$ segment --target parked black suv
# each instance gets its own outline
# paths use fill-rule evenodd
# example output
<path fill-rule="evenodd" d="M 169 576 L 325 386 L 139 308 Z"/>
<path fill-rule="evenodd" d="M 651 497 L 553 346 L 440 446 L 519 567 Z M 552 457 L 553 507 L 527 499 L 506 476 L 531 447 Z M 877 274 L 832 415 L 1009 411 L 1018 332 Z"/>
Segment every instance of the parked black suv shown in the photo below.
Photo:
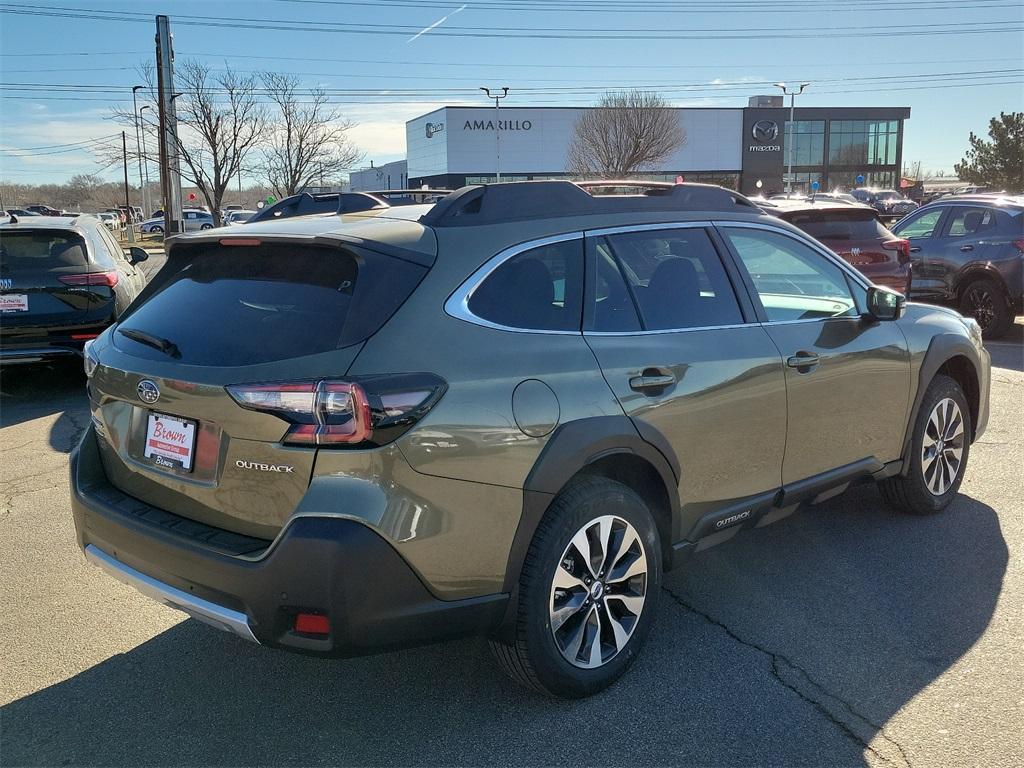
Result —
<path fill-rule="evenodd" d="M 74 217 L 15 216 L 0 225 L 0 363 L 27 363 L 60 356 L 77 355 L 88 341 L 95 338 L 120 315 L 143 289 L 145 276 L 138 264 L 149 256 L 144 249 L 134 247 L 124 250 L 99 219 L 88 214 Z"/>
<path fill-rule="evenodd" d="M 726 189 L 692 184 L 636 187 L 639 194 L 595 195 L 568 181 L 467 186 L 431 206 L 388 207 L 340 216 L 298 217 L 172 238 L 166 264 L 119 322 L 86 351 L 92 421 L 71 459 L 72 505 L 79 543 L 89 560 L 168 605 L 253 642 L 314 654 L 357 654 L 468 633 L 487 634 L 499 662 L 517 679 L 547 694 L 584 697 L 612 683 L 635 659 L 654 619 L 663 571 L 747 528 L 764 525 L 861 482 L 877 482 L 890 505 L 919 515 L 941 511 L 958 492 L 972 445 L 988 423 L 989 361 L 976 323 L 944 308 L 905 304 L 901 294 L 874 285 L 809 236 Z"/>
<path fill-rule="evenodd" d="M 1024 197 L 986 195 L 963 196 L 934 201 L 892 226 L 893 234 L 909 240 L 914 278 L 910 295 L 916 299 L 952 305 L 977 320 L 986 338 L 998 338 L 1007 332 L 1017 315 L 1024 313 Z"/>

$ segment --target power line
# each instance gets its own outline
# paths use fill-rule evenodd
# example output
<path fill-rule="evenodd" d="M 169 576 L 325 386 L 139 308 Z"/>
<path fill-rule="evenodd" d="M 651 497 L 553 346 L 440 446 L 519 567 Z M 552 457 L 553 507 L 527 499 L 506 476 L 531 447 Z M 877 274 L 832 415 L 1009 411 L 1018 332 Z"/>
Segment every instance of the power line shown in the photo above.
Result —
<path fill-rule="evenodd" d="M 937 23 L 857 27 L 849 26 L 794 29 L 790 27 L 768 28 L 738 32 L 730 28 L 690 28 L 678 30 L 652 29 L 621 30 L 577 28 L 490 28 L 447 26 L 432 29 L 431 36 L 518 39 L 645 40 L 723 40 L 790 39 L 854 37 L 860 38 L 1018 33 L 1024 31 L 1021 20 L 1003 19 L 983 22 Z M 374 24 L 370 25 L 339 22 L 284 21 L 271 19 L 218 18 L 175 15 L 175 25 L 182 26 L 224 27 L 239 29 L 406 36 L 422 31 L 419 25 Z M 28 9 L 6 4 L 7 13 L 23 15 L 151 24 L 150 16 L 145 13 L 46 6 Z"/>
<path fill-rule="evenodd" d="M 29 151 L 53 149 L 59 148 L 76 146 L 114 138 L 120 137 L 120 133 L 117 133 L 108 135 L 79 141 L 60 144 L 22 148 L 4 148 L 0 151 L 6 151 L 10 152 L 17 151 Z"/>
<path fill-rule="evenodd" d="M 957 10 L 1023 7 L 1020 3 L 991 0 L 852 0 L 848 2 L 823 0 L 809 3 L 787 2 L 764 3 L 759 0 L 748 2 L 694 2 L 682 4 L 676 1 L 663 4 L 648 2 L 627 7 L 619 0 L 609 3 L 587 2 L 558 2 L 554 0 L 543 0 L 539 3 L 532 3 L 527 0 L 507 0 L 499 3 L 467 3 L 467 9 L 477 11 L 515 11 L 571 13 L 649 13 L 668 14 L 737 13 L 751 14 L 806 13 L 810 11 L 845 12 L 919 12 L 925 10 Z M 369 0 L 272 0 L 276 2 L 314 6 L 435 9 L 439 11 L 452 10 L 454 0 L 387 0 L 383 2 Z"/>

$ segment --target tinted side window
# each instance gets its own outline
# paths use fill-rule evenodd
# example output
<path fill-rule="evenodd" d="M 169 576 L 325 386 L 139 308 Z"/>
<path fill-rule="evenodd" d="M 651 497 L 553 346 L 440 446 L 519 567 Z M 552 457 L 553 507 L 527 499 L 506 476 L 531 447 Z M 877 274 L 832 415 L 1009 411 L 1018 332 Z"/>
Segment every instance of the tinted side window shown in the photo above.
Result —
<path fill-rule="evenodd" d="M 624 276 L 634 297 L 646 330 L 666 330 L 743 323 L 743 318 L 733 290 L 719 256 L 705 230 L 701 228 L 683 228 L 617 234 L 607 238 L 611 251 L 618 259 Z"/>
<path fill-rule="evenodd" d="M 751 277 L 763 305 L 769 321 L 787 321 L 857 315 L 858 311 L 843 271 L 819 252 L 791 237 L 779 233 L 756 229 L 727 228 L 726 233 Z"/>
<path fill-rule="evenodd" d="M 618 263 L 606 239 L 600 238 L 595 241 L 595 265 L 593 281 L 593 293 L 592 316 L 587 330 L 602 332 L 621 332 L 640 331 L 642 328 L 636 308 Z"/>
<path fill-rule="evenodd" d="M 910 216 L 893 227 L 893 231 L 901 237 L 921 239 L 933 237 L 937 226 L 944 209 L 940 207 Z"/>
<path fill-rule="evenodd" d="M 959 207 L 955 208 L 950 218 L 947 231 L 947 236 L 960 237 L 967 237 L 983 234 L 987 231 L 994 230 L 997 222 L 995 211 L 988 208 L 972 206 L 968 207 Z"/>
<path fill-rule="evenodd" d="M 529 249 L 507 260 L 485 278 L 469 298 L 468 307 L 471 313 L 484 320 L 507 327 L 531 330 L 579 331 L 580 327 L 583 289 L 583 239 L 575 239 Z"/>

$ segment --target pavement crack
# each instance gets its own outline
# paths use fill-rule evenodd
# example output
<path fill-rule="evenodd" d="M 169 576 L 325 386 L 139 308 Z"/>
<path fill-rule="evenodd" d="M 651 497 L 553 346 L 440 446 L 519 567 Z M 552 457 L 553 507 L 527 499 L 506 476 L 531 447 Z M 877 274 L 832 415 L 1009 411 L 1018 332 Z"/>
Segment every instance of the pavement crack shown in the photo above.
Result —
<path fill-rule="evenodd" d="M 808 672 L 784 655 L 768 649 L 740 635 L 726 624 L 687 602 L 682 596 L 663 586 L 663 590 L 682 608 L 702 618 L 705 622 L 722 630 L 729 637 L 742 645 L 767 657 L 771 664 L 771 672 L 776 681 L 813 707 L 844 734 L 858 745 L 886 764 L 906 768 L 911 768 L 912 764 L 907 753 L 902 746 L 886 733 L 884 727 L 857 711 L 853 704 L 840 697 L 812 678 Z"/>

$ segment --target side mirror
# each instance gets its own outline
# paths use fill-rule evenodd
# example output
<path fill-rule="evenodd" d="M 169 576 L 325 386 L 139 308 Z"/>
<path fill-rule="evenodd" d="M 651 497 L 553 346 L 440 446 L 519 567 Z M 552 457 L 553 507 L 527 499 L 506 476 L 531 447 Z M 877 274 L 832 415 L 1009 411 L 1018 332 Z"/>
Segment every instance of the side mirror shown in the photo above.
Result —
<path fill-rule="evenodd" d="M 879 321 L 899 320 L 904 314 L 906 300 L 903 295 L 886 287 L 872 286 L 867 291 L 867 310 L 870 317 Z"/>
<path fill-rule="evenodd" d="M 144 248 L 133 246 L 128 249 L 130 257 L 130 261 L 133 265 L 148 260 L 148 253 Z"/>

